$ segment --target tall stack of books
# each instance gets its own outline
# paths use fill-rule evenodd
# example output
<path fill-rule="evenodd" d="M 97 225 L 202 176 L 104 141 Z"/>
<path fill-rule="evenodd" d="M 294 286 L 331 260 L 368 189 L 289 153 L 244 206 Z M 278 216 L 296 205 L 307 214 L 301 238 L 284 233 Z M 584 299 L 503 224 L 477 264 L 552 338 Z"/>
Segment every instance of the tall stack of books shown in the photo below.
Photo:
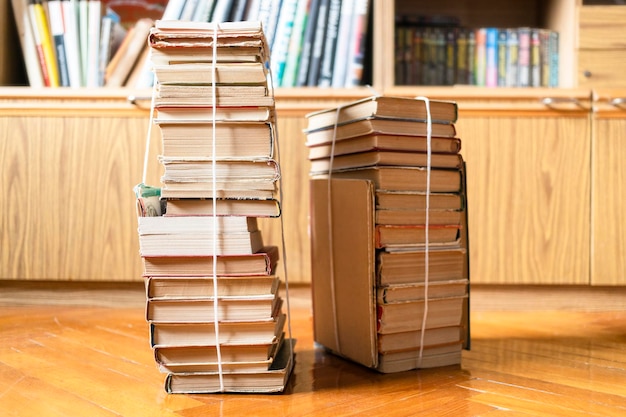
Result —
<path fill-rule="evenodd" d="M 163 148 L 159 160 L 163 167 L 162 185 L 157 189 L 141 185 L 136 188 L 139 209 L 138 230 L 141 256 L 144 260 L 147 296 L 146 314 L 150 327 L 150 339 L 158 367 L 166 373 L 165 388 L 170 393 L 245 392 L 283 392 L 293 365 L 293 343 L 288 336 L 280 278 L 275 274 L 279 248 L 265 245 L 256 220 L 260 217 L 277 217 L 281 215 L 280 201 L 275 195 L 280 174 L 275 155 L 276 146 L 274 101 L 267 70 L 268 48 L 260 22 L 211 24 L 176 21 L 157 21 L 148 38 L 155 76 L 153 122 L 160 130 Z"/>
<path fill-rule="evenodd" d="M 384 373 L 458 364 L 469 337 L 467 324 L 469 285 L 464 161 L 460 152 L 461 142 L 456 133 L 457 107 L 456 102 L 381 96 L 374 96 L 335 108 L 309 114 L 306 133 L 311 167 L 311 215 L 314 324 L 316 341 L 331 351 Z"/>

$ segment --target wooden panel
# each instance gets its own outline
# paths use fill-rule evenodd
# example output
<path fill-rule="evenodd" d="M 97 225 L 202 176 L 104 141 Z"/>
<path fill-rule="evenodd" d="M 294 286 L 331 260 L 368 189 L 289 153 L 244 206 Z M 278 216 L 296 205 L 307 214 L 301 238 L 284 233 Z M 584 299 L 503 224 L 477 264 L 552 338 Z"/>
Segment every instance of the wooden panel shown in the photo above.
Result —
<path fill-rule="evenodd" d="M 589 279 L 589 243 L 590 129 L 589 118 L 584 116 L 540 117 L 474 117 L 461 114 L 457 129 L 463 142 L 463 153 L 467 162 L 467 184 L 469 215 L 470 267 L 472 283 L 545 284 L 587 284 Z"/>
<path fill-rule="evenodd" d="M 626 87 L 626 78 L 623 74 L 623 69 L 626 65 L 626 48 L 622 49 L 610 50 L 580 50 L 578 56 L 578 86 L 581 88 L 603 88 Z"/>
<path fill-rule="evenodd" d="M 585 6 L 580 9 L 579 18 L 579 43 L 578 47 L 581 49 L 622 49 L 626 48 L 626 26 L 623 24 L 626 19 L 626 7 L 622 6 Z"/>
<path fill-rule="evenodd" d="M 595 285 L 626 285 L 626 213 L 624 203 L 624 196 L 626 192 L 626 169 L 623 158 L 626 153 L 626 107 L 618 105 L 604 105 L 594 115 L 593 125 L 592 200 L 592 238 L 591 283 Z M 609 96 L 602 99 L 602 104 L 612 100 Z M 617 99 L 625 99 L 626 95 L 618 94 Z"/>
<path fill-rule="evenodd" d="M 4 202 L 0 217 L 1 222 L 0 247 L 0 276 L 6 279 L 93 280 L 142 280 L 136 228 L 135 202 L 132 187 L 141 181 L 148 117 L 117 118 L 101 117 L 0 117 L 0 163 L 3 167 L 0 190 Z M 151 179 L 158 178 L 155 163 Z"/>

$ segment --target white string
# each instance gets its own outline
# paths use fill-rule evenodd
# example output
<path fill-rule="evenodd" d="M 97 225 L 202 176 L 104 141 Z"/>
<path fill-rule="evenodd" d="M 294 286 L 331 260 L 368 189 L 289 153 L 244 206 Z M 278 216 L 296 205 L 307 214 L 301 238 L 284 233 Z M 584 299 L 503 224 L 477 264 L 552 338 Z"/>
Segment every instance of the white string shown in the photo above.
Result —
<path fill-rule="evenodd" d="M 150 111 L 149 121 L 144 156 L 144 160 L 142 178 L 142 184 L 146 185 L 147 177 L 147 171 L 149 163 L 149 157 L 151 145 L 152 130 L 152 126 L 154 122 L 155 102 L 156 90 L 158 81 L 155 77 L 153 84 Z"/>
<path fill-rule="evenodd" d="M 285 238 L 284 233 L 284 216 L 281 214 L 285 212 L 283 202 L 283 197 L 282 174 L 278 179 L 279 203 L 281 207 L 280 223 L 281 231 L 282 260 L 285 285 L 285 295 L 286 301 L 288 337 L 290 345 L 290 351 L 291 363 L 293 363 L 294 354 L 294 341 L 292 336 L 291 317 L 290 299 L 289 294 L 289 282 L 287 268 L 287 255 Z M 279 135 L 277 126 L 275 126 L 275 114 L 272 112 L 271 124 L 274 137 L 274 144 L 276 152 L 276 156 L 275 159 L 280 163 Z M 269 89 L 268 94 L 274 97 L 273 77 L 270 65 L 267 65 L 269 84 Z"/>
<path fill-rule="evenodd" d="M 212 204 L 213 214 L 212 218 L 213 224 L 212 236 L 213 240 L 213 248 L 212 267 L 214 303 L 213 302 L 214 316 L 214 328 L 215 332 L 220 392 L 225 392 L 222 364 L 220 340 L 219 335 L 219 307 L 218 294 L 217 271 L 217 218 L 216 199 L 217 195 L 216 188 L 216 116 L 217 96 L 216 92 L 217 74 L 216 66 L 217 54 L 217 37 L 218 25 L 216 22 L 213 31 L 212 66 L 211 65 L 212 77 Z"/>
<path fill-rule="evenodd" d="M 424 305 L 422 323 L 420 334 L 420 346 L 418 360 L 418 367 L 421 367 L 423 356 L 426 325 L 428 316 L 429 290 L 429 222 L 430 204 L 431 182 L 431 162 L 432 150 L 431 146 L 432 126 L 432 121 L 430 109 L 430 102 L 428 98 L 420 96 L 415 98 L 424 101 L 427 115 L 427 178 L 426 185 L 425 230 L 424 269 L 425 278 L 424 285 Z"/>

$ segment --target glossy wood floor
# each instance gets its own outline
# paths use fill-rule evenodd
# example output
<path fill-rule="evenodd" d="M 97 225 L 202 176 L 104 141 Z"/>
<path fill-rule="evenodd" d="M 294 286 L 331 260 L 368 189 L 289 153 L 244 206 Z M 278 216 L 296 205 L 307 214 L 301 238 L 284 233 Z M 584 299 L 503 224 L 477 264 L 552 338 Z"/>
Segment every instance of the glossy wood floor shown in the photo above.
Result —
<path fill-rule="evenodd" d="M 126 298 L 123 307 L 89 307 L 76 300 L 68 301 L 69 306 L 39 303 L 35 296 L 34 304 L 3 302 L 0 306 L 0 416 L 65 416 L 148 416 L 343 416 L 347 415 L 398 416 L 626 416 L 626 311 L 496 311 L 482 310 L 472 311 L 472 350 L 464 353 L 462 366 L 382 375 L 327 354 L 313 346 L 311 330 L 312 323 L 308 287 L 290 290 L 292 335 L 297 339 L 296 368 L 285 393 L 272 395 L 166 395 L 163 389 L 163 375 L 157 371 L 150 349 L 140 290 Z"/>

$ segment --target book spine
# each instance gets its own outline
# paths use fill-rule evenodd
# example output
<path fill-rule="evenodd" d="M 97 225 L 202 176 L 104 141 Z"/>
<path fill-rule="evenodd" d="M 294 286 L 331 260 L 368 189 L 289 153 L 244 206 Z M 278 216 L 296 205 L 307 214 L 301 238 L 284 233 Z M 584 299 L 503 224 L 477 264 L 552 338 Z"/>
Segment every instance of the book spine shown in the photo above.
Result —
<path fill-rule="evenodd" d="M 285 68 L 281 82 L 281 86 L 290 87 L 296 86 L 296 81 L 301 60 L 301 53 L 303 42 L 303 38 L 310 6 L 311 2 L 310 0 L 306 0 L 305 6 L 299 5 L 296 11 L 291 37 L 290 37 Z"/>
<path fill-rule="evenodd" d="M 278 19 L 274 40 L 272 44 L 271 61 L 272 76 L 274 81 L 274 86 L 281 86 L 289 49 L 290 38 L 292 33 L 297 6 L 297 0 L 283 0 L 283 2 Z"/>
<path fill-rule="evenodd" d="M 456 52 L 457 44 L 457 37 L 458 35 L 456 27 L 448 27 L 446 30 L 446 68 L 444 84 L 447 85 L 453 85 L 455 82 L 455 76 L 457 64 L 456 62 L 457 56 Z"/>
<path fill-rule="evenodd" d="M 539 38 L 540 60 L 541 76 L 540 83 L 541 87 L 548 87 L 550 80 L 550 41 L 549 37 L 550 35 L 550 31 L 545 29 L 539 29 Z"/>
<path fill-rule="evenodd" d="M 363 74 L 365 55 L 367 44 L 367 40 L 369 16 L 369 0 L 357 0 L 355 6 L 353 29 L 354 35 L 352 38 L 352 43 L 349 47 L 350 54 L 348 58 L 349 67 L 347 71 L 347 87 L 357 86 L 361 84 L 363 80 Z"/>
<path fill-rule="evenodd" d="M 486 59 L 485 68 L 486 73 L 485 84 L 488 87 L 497 87 L 498 83 L 498 64 L 497 60 L 498 48 L 498 28 L 486 28 L 485 49 L 485 61 Z"/>
<path fill-rule="evenodd" d="M 507 39 L 506 62 L 506 87 L 514 87 L 518 86 L 518 70 L 519 48 L 518 31 L 514 28 L 509 28 L 507 31 Z"/>
<path fill-rule="evenodd" d="M 312 48 L 311 57 L 307 77 L 307 86 L 317 86 L 320 69 L 320 63 L 324 48 L 324 40 L 326 24 L 328 18 L 329 0 L 321 0 L 319 7 L 318 15 Z"/>
<path fill-rule="evenodd" d="M 80 71 L 80 65 L 78 33 L 77 14 L 77 0 L 62 0 L 63 16 L 65 24 L 64 41 L 68 72 L 69 82 L 70 87 L 76 88 L 81 86 Z"/>
<path fill-rule="evenodd" d="M 550 76 L 549 87 L 559 87 L 559 33 L 555 31 L 550 31 L 550 51 L 549 55 L 550 63 Z"/>
<path fill-rule="evenodd" d="M 29 83 L 30 87 L 44 87 L 44 81 L 41 66 L 39 58 L 37 45 L 28 11 L 28 4 L 26 0 L 12 0 L 12 4 L 16 26 L 18 30 L 18 35 L 21 43 L 23 55 Z"/>
<path fill-rule="evenodd" d="M 539 29 L 534 28 L 531 29 L 530 48 L 530 64 L 531 72 L 530 79 L 532 87 L 541 87 L 541 54 Z"/>
<path fill-rule="evenodd" d="M 317 84 L 321 87 L 329 87 L 332 83 L 332 76 L 334 65 L 335 52 L 337 44 L 338 30 L 341 8 L 341 0 L 330 0 L 328 16 L 324 41 L 324 51 L 321 58 L 319 79 Z"/>
<path fill-rule="evenodd" d="M 456 65 L 455 84 L 467 84 L 468 80 L 468 31 L 463 28 L 459 28 L 457 38 L 457 48 L 456 52 L 457 56 L 456 61 Z"/>
<path fill-rule="evenodd" d="M 480 28 L 475 31 L 475 72 L 474 74 L 475 80 L 474 84 L 478 86 L 486 86 L 486 70 L 487 64 L 486 43 L 487 33 L 486 28 Z"/>
<path fill-rule="evenodd" d="M 507 63 L 506 59 L 507 55 L 507 50 L 508 40 L 507 42 L 508 33 L 507 29 L 499 29 L 498 33 L 497 66 L 497 84 L 500 88 L 506 86 L 507 68 Z"/>
<path fill-rule="evenodd" d="M 355 0 L 342 0 L 338 28 L 337 45 L 335 49 L 334 64 L 332 74 L 332 86 L 338 88 L 344 87 L 346 84 L 347 56 L 350 42 L 353 35 L 352 25 L 353 21 Z"/>
<path fill-rule="evenodd" d="M 48 80 L 46 85 L 52 87 L 59 87 L 58 69 L 56 63 L 52 41 L 46 16 L 43 5 L 40 0 L 32 0 L 29 4 L 29 8 L 31 15 L 31 19 L 33 23 L 33 31 L 38 33 L 38 38 L 40 47 L 40 60 L 42 63 L 42 71 L 46 80 Z"/>
<path fill-rule="evenodd" d="M 518 39 L 519 43 L 518 58 L 518 87 L 530 87 L 530 28 L 523 27 L 518 29 Z"/>
<path fill-rule="evenodd" d="M 311 57 L 313 47 L 313 43 L 316 30 L 318 12 L 320 0 L 311 0 L 305 28 L 303 33 L 302 46 L 300 55 L 298 71 L 295 83 L 295 85 L 299 87 L 307 85 L 308 73 Z"/>

